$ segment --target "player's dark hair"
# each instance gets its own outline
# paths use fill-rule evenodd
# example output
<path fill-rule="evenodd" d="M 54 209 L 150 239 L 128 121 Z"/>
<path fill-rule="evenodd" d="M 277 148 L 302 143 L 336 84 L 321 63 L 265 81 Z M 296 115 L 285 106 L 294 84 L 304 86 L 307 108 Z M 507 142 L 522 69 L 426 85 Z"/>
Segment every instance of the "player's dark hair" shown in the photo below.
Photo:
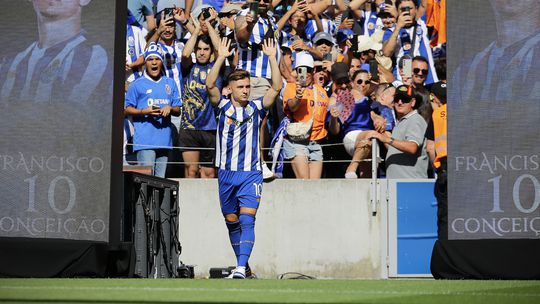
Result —
<path fill-rule="evenodd" d="M 248 71 L 240 69 L 237 69 L 235 70 L 229 74 L 228 78 L 228 82 L 236 81 L 248 78 L 248 79 L 250 78 L 250 74 Z"/>

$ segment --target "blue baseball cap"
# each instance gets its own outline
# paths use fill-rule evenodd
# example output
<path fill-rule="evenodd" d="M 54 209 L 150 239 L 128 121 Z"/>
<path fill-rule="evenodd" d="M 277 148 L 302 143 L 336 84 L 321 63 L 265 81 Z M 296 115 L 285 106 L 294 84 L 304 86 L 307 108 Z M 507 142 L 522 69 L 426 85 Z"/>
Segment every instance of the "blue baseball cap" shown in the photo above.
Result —
<path fill-rule="evenodd" d="M 144 56 L 145 62 L 148 58 L 152 57 L 156 57 L 162 61 L 163 61 L 163 52 L 161 48 L 162 47 L 158 45 L 154 42 L 153 42 L 149 44 L 144 54 Z"/>
<path fill-rule="evenodd" d="M 352 29 L 346 28 L 347 29 L 342 29 L 338 31 L 336 38 L 338 44 L 340 44 L 344 42 L 348 39 L 352 38 L 353 35 L 354 37 L 354 31 L 353 33 Z"/>

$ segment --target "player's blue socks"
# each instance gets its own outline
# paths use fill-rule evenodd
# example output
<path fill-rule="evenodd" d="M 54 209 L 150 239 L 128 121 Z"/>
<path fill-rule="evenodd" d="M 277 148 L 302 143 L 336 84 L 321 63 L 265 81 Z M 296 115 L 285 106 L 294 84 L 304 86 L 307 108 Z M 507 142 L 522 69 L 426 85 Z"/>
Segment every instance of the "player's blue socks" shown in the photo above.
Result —
<path fill-rule="evenodd" d="M 254 232 L 255 220 L 255 216 L 250 214 L 241 213 L 239 217 L 240 227 L 241 225 L 241 231 L 239 251 L 238 266 L 242 267 L 246 267 L 254 244 L 255 236 Z"/>
<path fill-rule="evenodd" d="M 240 221 L 232 222 L 227 222 L 226 220 L 226 223 L 229 233 L 230 242 L 233 249 L 236 257 L 238 261 L 240 251 L 240 244 L 241 230 Z"/>

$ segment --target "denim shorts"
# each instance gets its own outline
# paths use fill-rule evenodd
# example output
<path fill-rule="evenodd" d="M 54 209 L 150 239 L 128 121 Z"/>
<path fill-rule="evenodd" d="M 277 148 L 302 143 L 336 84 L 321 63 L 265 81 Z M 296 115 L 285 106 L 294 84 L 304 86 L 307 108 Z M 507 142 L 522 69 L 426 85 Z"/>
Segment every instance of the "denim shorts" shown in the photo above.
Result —
<path fill-rule="evenodd" d="M 292 142 L 286 138 L 285 139 L 283 144 L 285 159 L 291 159 L 298 155 L 302 155 L 307 157 L 311 161 L 323 161 L 323 153 L 321 145 L 314 141 L 303 143 Z"/>

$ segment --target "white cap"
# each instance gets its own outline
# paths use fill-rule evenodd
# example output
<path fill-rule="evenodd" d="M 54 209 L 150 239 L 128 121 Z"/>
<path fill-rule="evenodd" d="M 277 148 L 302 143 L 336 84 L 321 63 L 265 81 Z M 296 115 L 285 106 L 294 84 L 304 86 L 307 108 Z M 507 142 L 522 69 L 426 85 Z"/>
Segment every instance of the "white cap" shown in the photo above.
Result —
<path fill-rule="evenodd" d="M 203 9 L 210 8 L 214 8 L 210 5 L 206 4 L 202 4 L 198 6 L 197 6 L 192 9 L 192 15 L 196 18 L 198 19 L 203 10 Z"/>
<path fill-rule="evenodd" d="M 373 50 L 377 51 L 382 50 L 382 44 L 380 43 L 375 42 L 372 38 L 366 35 L 359 35 L 358 38 L 358 51 L 361 52 L 369 50 Z"/>
<path fill-rule="evenodd" d="M 312 56 L 307 52 L 300 52 L 296 54 L 295 63 L 295 68 L 302 66 L 313 68 L 314 68 L 314 60 Z"/>

